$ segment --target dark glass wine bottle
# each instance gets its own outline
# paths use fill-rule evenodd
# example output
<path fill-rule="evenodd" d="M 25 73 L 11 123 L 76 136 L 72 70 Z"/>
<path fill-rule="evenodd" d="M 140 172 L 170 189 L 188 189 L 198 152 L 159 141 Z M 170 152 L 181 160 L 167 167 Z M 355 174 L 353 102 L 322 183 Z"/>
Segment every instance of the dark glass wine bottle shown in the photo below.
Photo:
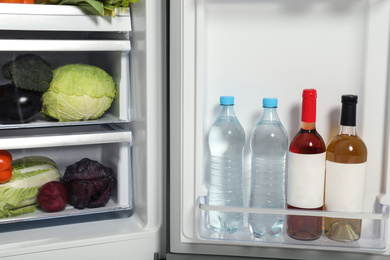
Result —
<path fill-rule="evenodd" d="M 323 210 L 323 205 L 326 147 L 322 138 L 316 130 L 316 107 L 317 91 L 314 89 L 305 89 L 303 92 L 301 128 L 290 144 L 288 158 L 288 167 L 287 208 L 292 209 L 315 210 Z M 294 239 L 303 240 L 314 240 L 319 238 L 322 233 L 322 217 L 288 215 L 286 222 L 288 235 Z"/>
<path fill-rule="evenodd" d="M 354 95 L 343 95 L 341 99 L 342 107 L 339 133 L 328 144 L 326 155 L 326 174 L 325 197 L 325 210 L 334 211 L 342 211 L 361 212 L 363 209 L 363 203 L 365 180 L 367 153 L 367 149 L 365 144 L 362 139 L 357 136 L 356 129 L 356 109 L 358 96 Z M 326 217 L 324 227 L 326 235 L 333 240 L 343 242 L 348 242 L 360 239 L 361 225 L 361 219 L 330 218 Z"/>

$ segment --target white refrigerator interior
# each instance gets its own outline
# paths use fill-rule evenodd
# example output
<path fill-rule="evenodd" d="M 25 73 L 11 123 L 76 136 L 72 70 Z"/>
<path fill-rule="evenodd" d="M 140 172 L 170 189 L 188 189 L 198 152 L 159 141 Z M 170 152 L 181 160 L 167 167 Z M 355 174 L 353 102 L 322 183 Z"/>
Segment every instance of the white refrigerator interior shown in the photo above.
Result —
<path fill-rule="evenodd" d="M 0 259 L 155 259 L 165 257 L 165 211 L 166 123 L 166 88 L 163 63 L 165 52 L 164 33 L 165 5 L 163 1 L 141 1 L 132 7 L 116 9 L 116 18 L 86 15 L 82 9 L 73 6 L 6 4 L 0 3 L 0 65 L 13 60 L 19 55 L 29 53 L 42 56 L 54 69 L 65 64 L 82 63 L 100 67 L 111 75 L 116 85 L 117 96 L 109 109 L 98 120 L 61 122 L 41 117 L 26 123 L 0 124 L 0 148 L 11 152 L 14 159 L 32 155 L 48 156 L 56 163 L 62 175 L 66 167 L 84 158 L 95 160 L 112 169 L 116 180 L 110 200 L 105 206 L 97 208 L 76 209 L 69 205 L 62 211 L 55 213 L 47 213 L 38 208 L 34 213 L 0 219 Z M 7 84 L 11 81 L 0 76 L 0 85 Z"/>
<path fill-rule="evenodd" d="M 170 92 L 171 144 L 170 236 L 172 254 L 200 254 L 299 259 L 328 259 L 333 256 L 345 259 L 376 259 L 387 258 L 390 253 L 388 221 L 390 204 L 388 192 L 389 107 L 388 76 L 390 0 L 312 0 L 294 1 L 278 0 L 274 1 L 260 0 L 171 0 L 170 36 L 171 52 Z M 262 112 L 262 98 L 267 97 L 278 97 L 278 113 L 291 141 L 300 128 L 302 89 L 317 88 L 317 129 L 326 143 L 339 132 L 341 94 L 355 94 L 359 96 L 357 116 L 357 133 L 365 141 L 368 150 L 367 171 L 364 194 L 364 212 L 324 212 L 319 215 L 359 218 L 363 220 L 362 235 L 358 241 L 350 243 L 331 242 L 325 235 L 315 241 L 305 242 L 289 238 L 286 233 L 276 239 L 270 238 L 255 239 L 250 233 L 247 225 L 233 234 L 213 233 L 207 225 L 207 211 L 220 209 L 204 205 L 208 181 L 207 176 L 209 164 L 208 133 L 219 112 L 219 96 L 230 95 L 235 97 L 235 112 L 245 130 L 246 138 L 243 169 L 244 189 L 248 195 L 250 167 L 249 139 L 252 130 L 259 120 Z M 242 208 L 245 213 L 284 214 L 301 212 Z M 236 208 L 224 208 L 225 211 L 241 210 Z M 340 183 L 340 189 L 349 183 Z"/>

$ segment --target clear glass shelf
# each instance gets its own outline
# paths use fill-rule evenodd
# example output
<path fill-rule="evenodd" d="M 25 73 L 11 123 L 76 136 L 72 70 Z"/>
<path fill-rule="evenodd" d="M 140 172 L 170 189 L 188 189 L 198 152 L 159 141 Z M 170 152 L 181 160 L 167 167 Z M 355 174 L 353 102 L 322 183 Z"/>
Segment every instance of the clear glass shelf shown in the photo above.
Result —
<path fill-rule="evenodd" d="M 201 239 L 210 240 L 217 242 L 229 242 L 243 244 L 252 244 L 270 247 L 307 248 L 326 250 L 331 250 L 336 249 L 340 251 L 346 251 L 377 252 L 386 250 L 386 245 L 387 235 L 385 231 L 387 229 L 389 214 L 389 206 L 385 205 L 377 204 L 376 209 L 374 213 L 357 212 L 343 212 L 309 211 L 285 209 L 269 209 L 238 207 L 227 207 L 209 206 L 205 204 L 205 197 L 198 197 L 198 205 L 199 235 Z M 263 214 L 273 214 L 317 216 L 362 219 L 362 230 L 360 239 L 354 242 L 344 243 L 346 242 L 337 242 L 329 239 L 323 234 L 319 239 L 312 241 L 302 241 L 293 239 L 288 236 L 284 227 L 283 232 L 279 237 L 275 238 L 268 236 L 263 237 L 260 239 L 253 236 L 248 227 L 247 220 L 235 233 L 219 232 L 214 232 L 210 227 L 207 220 L 209 211 L 240 212 L 245 213 L 245 220 L 248 213 Z"/>

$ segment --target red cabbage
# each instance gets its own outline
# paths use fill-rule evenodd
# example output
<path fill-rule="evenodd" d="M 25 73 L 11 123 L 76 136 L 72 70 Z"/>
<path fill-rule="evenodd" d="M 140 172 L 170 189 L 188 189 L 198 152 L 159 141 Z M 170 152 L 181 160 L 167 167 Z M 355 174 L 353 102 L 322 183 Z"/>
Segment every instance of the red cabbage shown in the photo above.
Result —
<path fill-rule="evenodd" d="M 96 161 L 86 158 L 85 158 L 71 165 L 67 166 L 64 175 L 61 180 L 67 187 L 70 194 L 69 204 L 79 209 L 88 208 L 95 208 L 105 206 L 111 196 L 111 190 L 116 181 L 114 178 L 113 170 L 109 167 L 103 165 Z"/>

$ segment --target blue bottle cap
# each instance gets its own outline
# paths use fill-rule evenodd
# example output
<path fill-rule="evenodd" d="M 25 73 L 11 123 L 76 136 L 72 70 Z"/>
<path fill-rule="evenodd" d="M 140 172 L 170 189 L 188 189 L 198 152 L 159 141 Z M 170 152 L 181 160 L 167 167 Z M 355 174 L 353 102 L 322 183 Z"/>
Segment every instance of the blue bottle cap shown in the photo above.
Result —
<path fill-rule="evenodd" d="M 234 97 L 232 96 L 221 96 L 220 99 L 220 104 L 223 105 L 234 105 Z"/>
<path fill-rule="evenodd" d="M 278 101 L 278 99 L 276 98 L 263 98 L 263 107 L 274 108 L 272 107 L 277 107 Z"/>

